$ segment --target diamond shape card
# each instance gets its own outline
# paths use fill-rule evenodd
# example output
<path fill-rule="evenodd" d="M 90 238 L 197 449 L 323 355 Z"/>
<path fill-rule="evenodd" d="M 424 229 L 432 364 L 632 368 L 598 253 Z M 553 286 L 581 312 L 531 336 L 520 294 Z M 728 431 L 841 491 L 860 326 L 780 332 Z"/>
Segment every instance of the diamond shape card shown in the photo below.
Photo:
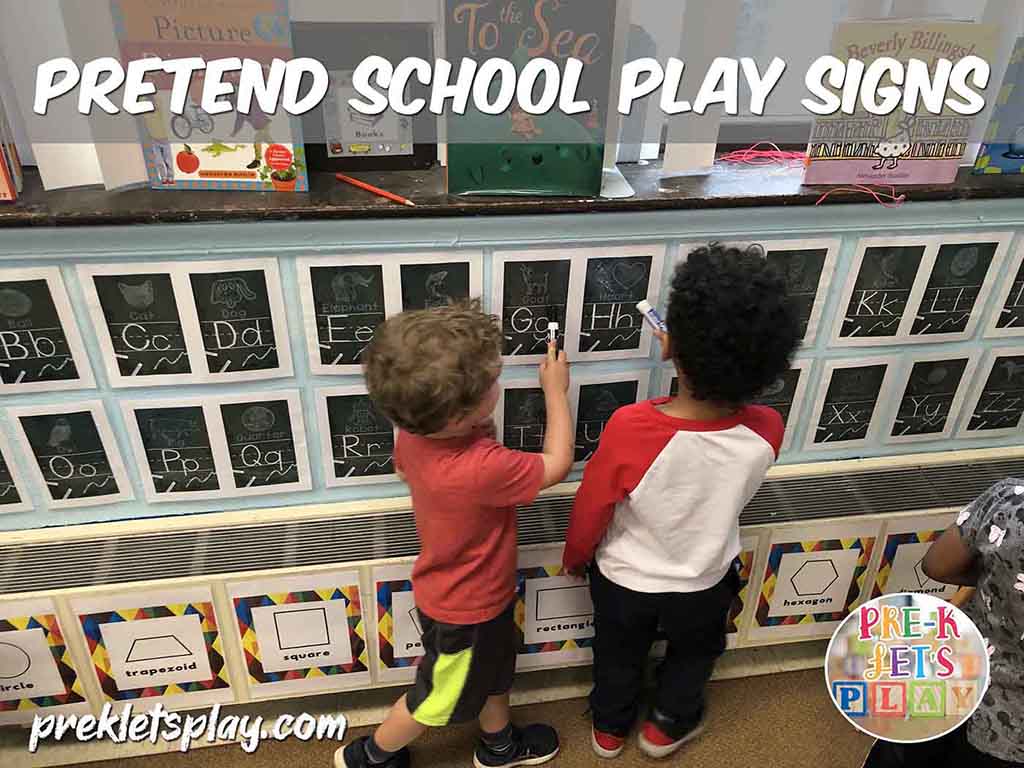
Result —
<path fill-rule="evenodd" d="M 886 594 L 905 593 L 927 594 L 948 600 L 958 591 L 958 587 L 937 582 L 929 578 L 922 569 L 922 560 L 932 545 L 955 519 L 955 514 L 945 513 L 940 515 L 895 517 L 887 521 L 883 537 L 880 541 L 880 559 L 871 594 L 872 599 Z"/>

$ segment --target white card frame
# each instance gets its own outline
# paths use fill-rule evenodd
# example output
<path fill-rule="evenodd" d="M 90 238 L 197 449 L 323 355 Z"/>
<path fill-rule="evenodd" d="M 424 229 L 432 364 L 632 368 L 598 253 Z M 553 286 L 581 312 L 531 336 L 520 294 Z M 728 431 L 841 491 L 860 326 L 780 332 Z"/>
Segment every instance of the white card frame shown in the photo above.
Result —
<path fill-rule="evenodd" d="M 192 367 L 199 383 L 229 383 L 286 378 L 293 376 L 293 365 L 290 347 L 290 334 L 281 286 L 279 266 L 276 258 L 264 258 L 223 261 L 208 261 L 190 262 L 184 265 L 187 287 L 189 312 L 181 319 L 186 335 L 194 341 L 197 359 L 201 357 L 201 365 Z M 218 373 L 209 369 L 203 341 L 196 297 L 191 284 L 190 276 L 194 274 L 207 274 L 227 271 L 233 272 L 246 271 L 260 271 L 264 273 L 279 365 L 275 369 Z"/>
<path fill-rule="evenodd" d="M 62 331 L 67 341 L 71 357 L 79 374 L 78 379 L 4 384 L 0 384 L 0 395 L 92 389 L 95 388 L 95 381 L 90 361 L 85 350 L 83 339 L 59 267 L 54 266 L 0 269 L 0 282 L 13 281 L 41 280 L 45 281 L 58 316 Z"/>
<path fill-rule="evenodd" d="M 845 282 L 840 293 L 829 343 L 830 347 L 845 348 L 856 348 L 899 345 L 906 339 L 914 317 L 911 308 L 916 308 L 920 301 L 930 270 L 929 265 L 933 263 L 939 242 L 935 236 L 922 236 L 864 237 L 859 240 Z M 897 247 L 924 247 L 922 259 L 907 299 L 906 305 L 894 335 L 881 337 L 840 337 L 846 318 L 847 312 L 867 249 L 886 246 Z"/>
<path fill-rule="evenodd" d="M 88 400 L 67 403 L 14 407 L 8 409 L 8 415 L 15 423 L 16 443 L 22 454 L 30 462 L 32 471 L 41 488 L 47 489 L 47 483 L 31 445 L 20 421 L 21 416 L 56 415 L 87 411 L 91 414 L 114 478 L 118 486 L 118 493 L 80 499 L 54 499 L 46 490 L 47 507 L 51 509 L 67 509 L 117 503 L 132 500 L 134 496 L 132 485 L 127 473 L 121 452 L 114 435 L 102 401 Z"/>
<path fill-rule="evenodd" d="M 961 411 L 958 427 L 955 434 L 956 439 L 972 440 L 1002 437 L 1020 434 L 1024 426 L 1024 415 L 1015 427 L 995 430 L 968 430 L 970 421 L 979 403 L 983 391 L 997 359 L 1004 356 L 1024 356 L 1024 345 L 1020 346 L 992 348 L 988 351 L 977 370 L 969 395 Z"/>
<path fill-rule="evenodd" d="M 831 451 L 862 447 L 874 441 L 883 421 L 883 411 L 891 405 L 894 376 L 894 370 L 900 361 L 900 355 L 891 355 L 825 360 L 819 381 L 813 409 L 809 414 L 804 445 L 805 451 Z M 840 368 L 852 368 L 873 366 L 884 363 L 887 367 L 879 393 L 865 437 L 857 440 L 820 443 L 814 442 L 821 414 L 834 371 Z"/>
<path fill-rule="evenodd" d="M 561 347 L 569 353 L 578 348 L 579 332 L 578 321 L 582 312 L 582 283 L 576 275 L 580 268 L 580 260 L 571 248 L 550 249 L 506 250 L 494 250 L 492 257 L 492 272 L 491 313 L 498 317 L 499 323 L 503 324 L 503 296 L 505 265 L 509 262 L 554 261 L 566 261 L 570 264 L 566 308 L 566 327 L 561 330 L 563 337 Z M 526 355 L 502 355 L 505 365 L 526 365 L 537 364 L 546 357 L 544 353 Z"/>
<path fill-rule="evenodd" d="M 150 503 L 160 503 L 174 501 L 204 500 L 231 497 L 233 484 L 229 488 L 227 479 L 232 472 L 225 435 L 222 427 L 219 433 L 212 428 L 213 418 L 212 414 L 218 407 L 219 401 L 207 397 L 180 398 L 175 400 L 134 400 L 122 401 L 121 409 L 137 465 L 142 479 L 146 500 Z M 219 487 L 216 491 L 177 492 L 173 491 L 158 493 L 155 487 L 144 444 L 135 414 L 136 409 L 153 409 L 163 407 L 167 408 L 184 407 L 202 407 Z"/>
<path fill-rule="evenodd" d="M 224 441 L 225 448 L 229 453 L 230 447 L 221 410 L 222 405 L 244 402 L 256 402 L 274 400 L 283 400 L 287 401 L 298 470 L 298 481 L 294 483 L 265 486 L 239 487 L 235 482 L 235 473 L 228 457 L 227 487 L 224 496 L 243 497 L 311 490 L 312 484 L 306 440 L 306 435 L 300 390 L 283 390 L 281 391 L 256 391 L 216 397 L 207 425 L 208 430 Z"/>
<path fill-rule="evenodd" d="M 960 354 L 950 352 L 940 353 L 933 353 L 905 356 L 904 368 L 899 377 L 893 382 L 894 386 L 892 392 L 894 405 L 884 425 L 882 442 L 886 444 L 904 444 L 949 439 L 959 421 L 964 402 L 971 388 L 981 356 L 979 352 Z M 892 432 L 899 414 L 899 408 L 914 368 L 917 363 L 932 362 L 967 357 L 967 363 L 951 404 L 944 428 L 941 432 L 931 433 L 922 435 L 894 436 Z"/>
<path fill-rule="evenodd" d="M 584 385 L 633 381 L 637 382 L 637 403 L 647 400 L 650 377 L 649 370 L 637 371 L 626 371 L 619 373 L 601 374 L 577 377 L 572 380 L 569 393 L 570 409 L 572 415 L 574 452 L 579 412 L 579 401 L 581 389 Z M 574 461 L 573 469 L 582 469 L 589 459 L 578 462 Z"/>
<path fill-rule="evenodd" d="M 662 271 L 666 258 L 667 244 L 663 242 L 650 245 L 633 245 L 605 248 L 584 248 L 568 252 L 578 263 L 571 268 L 569 297 L 579 296 L 579 302 L 573 322 L 578 337 L 572 347 L 565 347 L 571 360 L 580 362 L 604 360 L 650 358 L 654 330 L 642 317 L 638 318 L 641 335 L 638 347 L 634 350 L 578 351 L 584 335 L 582 327 L 586 277 L 591 260 L 651 257 L 651 266 L 646 299 L 654 306 L 659 306 L 662 286 Z M 634 304 L 629 309 L 636 309 Z"/>
<path fill-rule="evenodd" d="M 1014 236 L 1014 232 L 976 232 L 934 236 L 934 244 L 926 250 L 911 296 L 912 303 L 908 300 L 908 310 L 904 319 L 910 318 L 906 328 L 901 326 L 900 344 L 928 344 L 970 340 L 987 312 L 987 304 L 995 283 L 1002 271 L 1002 267 Z M 995 242 L 997 247 L 985 276 L 964 331 L 940 334 L 911 334 L 911 328 L 919 311 L 940 251 L 943 246 L 967 244 L 979 242 Z"/>
<path fill-rule="evenodd" d="M 0 453 L 11 477 L 13 485 L 21 501 L 15 504 L 0 505 L 0 516 L 30 511 L 34 508 L 28 490 L 28 484 L 19 463 L 15 458 L 12 444 L 4 433 L 0 430 Z"/>
<path fill-rule="evenodd" d="M 396 471 L 385 475 L 350 478 L 336 478 L 334 472 L 334 458 L 327 402 L 327 398 L 336 396 L 369 395 L 366 386 L 355 385 L 320 389 L 315 392 L 317 420 L 317 428 L 319 432 L 322 469 L 326 488 L 332 488 L 400 482 Z M 393 427 L 392 432 L 394 438 L 397 442 L 398 429 Z M 394 468 L 394 458 L 391 464 Z"/>
<path fill-rule="evenodd" d="M 997 328 L 997 324 L 1005 306 L 1012 293 L 1015 279 L 1024 265 L 1024 240 L 1018 240 L 1014 254 L 1009 260 L 1009 270 L 1005 277 L 1005 285 L 994 292 L 994 302 L 985 338 L 1012 338 L 1024 336 L 1024 325 L 1015 327 Z"/>
<path fill-rule="evenodd" d="M 380 658 L 378 586 L 380 582 L 411 580 L 413 561 L 374 566 L 369 569 L 372 600 L 371 608 L 372 616 L 369 625 L 374 640 L 372 657 L 375 668 L 375 679 L 384 684 L 403 683 L 411 683 L 416 679 L 417 665 L 402 667 L 386 667 Z M 392 646 L 395 640 L 394 601 L 392 597 Z"/>

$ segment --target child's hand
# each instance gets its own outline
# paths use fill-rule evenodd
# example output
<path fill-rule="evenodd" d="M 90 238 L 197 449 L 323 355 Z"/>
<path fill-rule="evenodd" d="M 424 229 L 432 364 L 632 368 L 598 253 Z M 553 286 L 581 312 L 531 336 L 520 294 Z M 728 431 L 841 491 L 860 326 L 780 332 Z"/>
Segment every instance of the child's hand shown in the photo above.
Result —
<path fill-rule="evenodd" d="M 585 581 L 587 574 L 587 569 L 585 565 L 581 565 L 573 568 L 563 568 L 565 575 L 576 580 Z"/>
<path fill-rule="evenodd" d="M 558 352 L 556 344 L 549 344 L 548 353 L 539 365 L 539 378 L 540 384 L 545 393 L 559 394 L 567 392 L 569 387 L 569 366 L 565 350 Z"/>

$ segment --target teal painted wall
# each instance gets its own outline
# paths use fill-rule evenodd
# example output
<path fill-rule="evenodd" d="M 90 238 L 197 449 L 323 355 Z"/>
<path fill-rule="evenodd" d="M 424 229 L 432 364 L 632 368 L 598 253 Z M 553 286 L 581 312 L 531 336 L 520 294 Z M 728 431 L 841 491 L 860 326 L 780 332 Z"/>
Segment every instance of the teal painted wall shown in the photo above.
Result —
<path fill-rule="evenodd" d="M 101 399 L 104 403 L 136 494 L 133 502 L 53 511 L 30 471 L 31 456 L 12 455 L 29 482 L 34 511 L 0 516 L 0 530 L 7 530 L 251 508 L 262 508 L 405 495 L 401 484 L 373 485 L 329 490 L 324 487 L 313 390 L 361 383 L 359 377 L 311 376 L 297 291 L 296 256 L 473 248 L 484 249 L 484 296 L 489 297 L 492 277 L 489 257 L 492 249 L 651 243 L 669 243 L 662 283 L 666 284 L 680 243 L 712 240 L 754 241 L 841 237 L 837 264 L 815 343 L 801 351 L 800 358 L 813 360 L 806 396 L 792 436 L 792 447 L 782 459 L 788 463 L 1020 444 L 1021 433 L 995 438 L 948 439 L 894 446 L 875 441 L 856 449 L 804 450 L 824 361 L 895 354 L 897 379 L 907 370 L 910 354 L 985 352 L 995 348 L 1024 346 L 1024 338 L 986 339 L 1000 289 L 1010 281 L 1024 226 L 1024 200 L 907 204 L 893 211 L 873 205 L 835 205 L 818 208 L 758 208 L 560 216 L 207 224 L 0 230 L 0 268 L 59 265 L 62 271 L 98 385 L 92 390 L 16 395 L 1 393 L 0 430 L 11 440 L 15 428 L 4 407 Z M 223 260 L 271 256 L 279 259 L 295 373 L 293 378 L 245 384 L 111 389 L 74 267 L 81 263 Z M 176 396 L 269 391 L 296 388 L 302 390 L 313 491 L 200 502 L 147 503 L 118 404 L 121 399 L 172 399 Z M 843 309 L 839 297 L 861 236 L 947 235 L 1013 231 L 1013 240 L 973 338 L 963 342 L 837 350 L 828 345 L 834 319 Z M 662 365 L 650 359 L 582 363 L 573 366 L 576 376 L 642 370 L 653 373 L 650 392 L 657 393 Z M 506 367 L 505 380 L 533 377 L 532 367 Z M 887 424 L 896 402 L 881 403 Z"/>

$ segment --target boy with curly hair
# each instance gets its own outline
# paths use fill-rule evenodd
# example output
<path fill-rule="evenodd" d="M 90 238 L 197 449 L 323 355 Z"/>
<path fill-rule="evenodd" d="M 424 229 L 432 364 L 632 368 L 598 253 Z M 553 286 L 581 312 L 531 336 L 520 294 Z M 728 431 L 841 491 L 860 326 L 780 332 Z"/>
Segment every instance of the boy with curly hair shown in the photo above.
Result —
<path fill-rule="evenodd" d="M 778 411 L 748 404 L 788 369 L 798 342 L 798 324 L 782 278 L 767 264 L 760 249 L 739 250 L 714 244 L 694 251 L 675 271 L 666 319 L 667 333 L 659 334 L 663 360 L 675 362 L 680 394 L 620 408 L 613 414 L 588 465 L 572 511 L 562 565 L 569 573 L 582 574 L 589 564 L 595 620 L 592 747 L 601 758 L 618 757 L 638 713 L 646 660 L 660 624 L 668 639 L 667 654 L 661 666 L 655 702 L 639 736 L 639 747 L 651 757 L 667 757 L 703 728 L 705 686 L 725 645 L 726 616 L 740 585 L 734 562 L 740 552 L 739 517 L 781 450 L 784 424 Z"/>
<path fill-rule="evenodd" d="M 379 326 L 363 360 L 368 391 L 377 409 L 399 428 L 394 451 L 395 469 L 409 486 L 421 548 L 412 573 L 414 597 L 421 622 L 424 657 L 419 664 L 414 689 L 399 699 L 374 735 L 354 741 L 335 755 L 336 768 L 404 768 L 411 762 L 407 746 L 428 728 L 478 720 L 482 732 L 473 759 L 477 768 L 537 765 L 555 757 L 559 747 L 557 735 L 549 725 L 533 725 L 520 729 L 510 722 L 509 695 L 515 669 L 517 640 L 513 615 L 516 587 L 517 533 L 516 506 L 532 502 L 540 491 L 565 479 L 573 459 L 573 439 L 567 394 L 569 374 L 565 353 L 551 346 L 538 374 L 546 403 L 546 429 L 542 454 L 509 450 L 496 441 L 491 418 L 499 396 L 501 334 L 496 319 L 469 304 L 400 313 Z"/>

